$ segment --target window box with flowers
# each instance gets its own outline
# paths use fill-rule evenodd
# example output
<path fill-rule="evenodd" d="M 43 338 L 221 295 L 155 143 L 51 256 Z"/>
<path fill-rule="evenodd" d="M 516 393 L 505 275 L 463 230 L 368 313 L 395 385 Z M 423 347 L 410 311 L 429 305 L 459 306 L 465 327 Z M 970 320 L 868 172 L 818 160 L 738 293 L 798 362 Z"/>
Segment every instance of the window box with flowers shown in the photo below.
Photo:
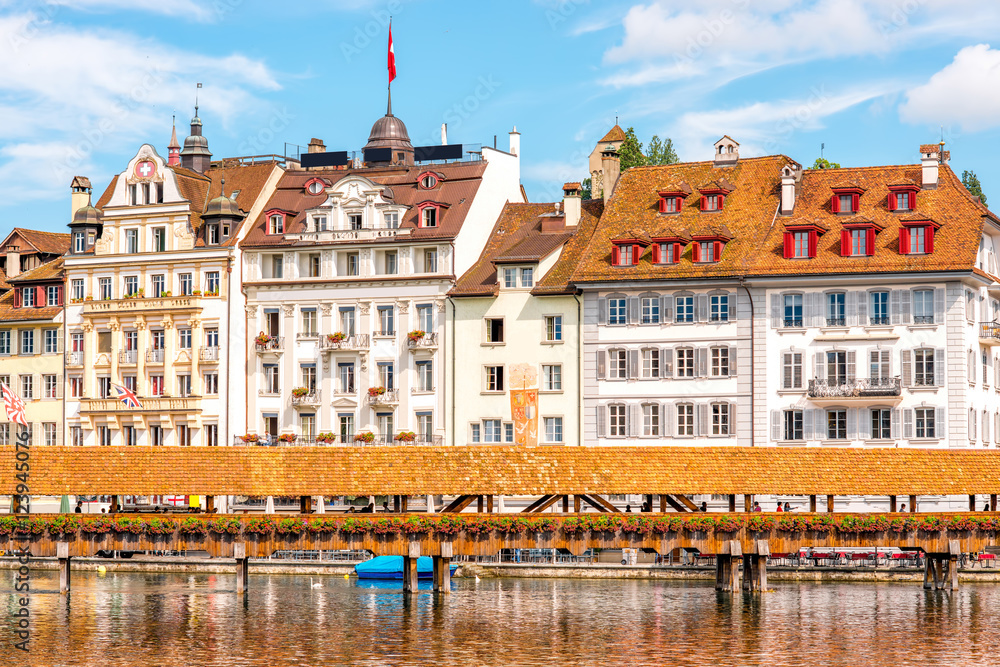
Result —
<path fill-rule="evenodd" d="M 310 392 L 307 387 L 296 387 L 291 390 L 291 395 L 296 398 L 306 397 Z"/>
<path fill-rule="evenodd" d="M 316 442 L 323 444 L 331 444 L 337 442 L 338 440 L 337 436 L 331 432 L 322 432 L 316 435 Z"/>
<path fill-rule="evenodd" d="M 335 344 L 339 344 L 347 339 L 347 335 L 342 332 L 335 332 L 327 335 L 327 340 L 331 343 Z"/>
<path fill-rule="evenodd" d="M 219 296 L 219 291 L 220 290 L 217 289 L 210 291 L 206 291 L 202 294 L 205 296 L 214 297 Z"/>
<path fill-rule="evenodd" d="M 200 296 L 202 295 L 202 291 L 200 290 L 193 290 L 191 294 L 194 296 Z"/>
<path fill-rule="evenodd" d="M 160 294 L 158 295 L 161 297 L 171 297 L 173 293 L 169 290 L 161 290 Z"/>
<path fill-rule="evenodd" d="M 398 433 L 395 437 L 396 440 L 402 442 L 413 442 L 416 440 L 416 436 L 415 432 L 411 431 L 405 431 Z"/>
<path fill-rule="evenodd" d="M 85 301 L 92 301 L 94 300 L 93 296 L 89 295 L 84 298 Z"/>
<path fill-rule="evenodd" d="M 259 333 L 255 338 L 255 343 L 259 346 L 264 346 L 268 344 L 272 339 L 270 335 L 263 333 Z"/>
<path fill-rule="evenodd" d="M 372 444 L 375 440 L 375 436 L 373 432 L 363 432 L 357 433 L 354 437 L 354 442 L 361 442 L 367 444 Z"/>
<path fill-rule="evenodd" d="M 239 437 L 243 442 L 249 444 L 257 443 L 260 439 L 257 434 L 246 434 Z"/>
<path fill-rule="evenodd" d="M 408 332 L 407 337 L 410 342 L 413 343 L 419 342 L 421 340 L 426 336 L 426 332 L 422 330 L 415 330 Z"/>
<path fill-rule="evenodd" d="M 296 438 L 294 434 L 287 433 L 283 433 L 278 436 L 278 440 L 283 443 L 291 443 L 295 442 Z"/>
<path fill-rule="evenodd" d="M 368 397 L 375 397 L 383 395 L 387 392 L 385 387 L 370 387 L 368 390 Z"/>

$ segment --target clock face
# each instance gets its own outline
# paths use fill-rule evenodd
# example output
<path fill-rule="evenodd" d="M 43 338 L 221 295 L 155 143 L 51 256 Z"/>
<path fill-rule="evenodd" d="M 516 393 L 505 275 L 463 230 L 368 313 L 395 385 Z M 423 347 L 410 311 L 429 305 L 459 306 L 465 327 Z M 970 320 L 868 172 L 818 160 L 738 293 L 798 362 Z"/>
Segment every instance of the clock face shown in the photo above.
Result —
<path fill-rule="evenodd" d="M 155 175 L 156 171 L 156 167 L 154 162 L 148 160 L 144 160 L 137 163 L 134 171 L 136 176 L 140 178 L 149 178 Z"/>

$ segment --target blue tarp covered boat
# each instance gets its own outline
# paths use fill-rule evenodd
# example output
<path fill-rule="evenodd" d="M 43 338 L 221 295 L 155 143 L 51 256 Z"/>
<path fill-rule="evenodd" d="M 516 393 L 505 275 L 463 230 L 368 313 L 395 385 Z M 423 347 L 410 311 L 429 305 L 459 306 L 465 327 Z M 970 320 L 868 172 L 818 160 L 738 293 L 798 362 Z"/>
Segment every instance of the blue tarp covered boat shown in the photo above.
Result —
<path fill-rule="evenodd" d="M 355 571 L 359 579 L 386 579 L 403 580 L 404 556 L 379 556 L 355 566 Z M 421 556 L 417 560 L 418 579 L 431 579 L 433 575 L 433 562 L 430 556 Z M 450 568 L 452 575 L 457 568 L 457 564 L 451 564 Z"/>

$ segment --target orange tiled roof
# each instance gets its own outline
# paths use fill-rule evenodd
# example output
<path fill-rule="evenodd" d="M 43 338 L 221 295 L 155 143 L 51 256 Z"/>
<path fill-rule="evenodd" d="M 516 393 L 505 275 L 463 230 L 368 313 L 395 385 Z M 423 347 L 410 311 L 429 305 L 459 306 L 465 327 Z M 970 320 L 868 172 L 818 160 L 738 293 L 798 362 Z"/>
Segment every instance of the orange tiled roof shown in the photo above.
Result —
<path fill-rule="evenodd" d="M 14 308 L 15 290 L 10 289 L 0 297 L 0 322 L 49 321 L 61 314 L 63 309 L 61 306 L 29 307 Z"/>
<path fill-rule="evenodd" d="M 15 227 L 3 242 L 3 246 L 15 235 L 19 237 L 33 249 L 42 254 L 61 255 L 67 253 L 70 247 L 70 234 L 49 232 Z M 30 249 L 22 247 L 20 251 L 23 254 L 28 253 Z"/>
<path fill-rule="evenodd" d="M 8 279 L 9 283 L 23 283 L 39 281 L 45 281 L 60 280 L 63 276 L 63 266 L 64 262 L 62 256 L 60 258 L 47 262 L 27 271 L 23 272 L 16 276 Z"/>
<path fill-rule="evenodd" d="M 699 447 L 650 446 L 646 447 L 404 447 L 369 448 L 145 447 L 38 447 L 31 449 L 32 492 L 47 495 L 76 494 L 332 495 L 585 494 L 656 494 L 929 495 L 1000 493 L 1000 458 L 992 451 L 911 449 Z M 0 447 L 0 466 L 13 470 L 14 448 Z M 18 482 L 11 474 L 0 477 L 0 493 L 9 494 Z"/>
<path fill-rule="evenodd" d="M 627 136 L 624 130 L 617 124 L 616 124 L 599 141 L 598 143 L 620 141 L 624 141 Z"/>

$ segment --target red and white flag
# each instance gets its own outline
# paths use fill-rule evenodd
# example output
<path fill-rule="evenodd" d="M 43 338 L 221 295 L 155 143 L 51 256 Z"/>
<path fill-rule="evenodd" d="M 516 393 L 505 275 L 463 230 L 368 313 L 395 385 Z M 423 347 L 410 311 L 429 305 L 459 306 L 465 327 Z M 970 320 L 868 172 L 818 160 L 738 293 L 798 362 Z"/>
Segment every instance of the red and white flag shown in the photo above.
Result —
<path fill-rule="evenodd" d="M 6 383 L 0 383 L 0 392 L 2 392 L 6 413 L 9 420 L 27 427 L 28 425 L 25 414 L 25 406 L 23 400 L 13 392 Z"/>
<path fill-rule="evenodd" d="M 389 84 L 396 78 L 396 70 L 394 49 L 391 28 L 391 24 L 390 22 L 389 31 L 387 64 L 389 76 Z"/>

